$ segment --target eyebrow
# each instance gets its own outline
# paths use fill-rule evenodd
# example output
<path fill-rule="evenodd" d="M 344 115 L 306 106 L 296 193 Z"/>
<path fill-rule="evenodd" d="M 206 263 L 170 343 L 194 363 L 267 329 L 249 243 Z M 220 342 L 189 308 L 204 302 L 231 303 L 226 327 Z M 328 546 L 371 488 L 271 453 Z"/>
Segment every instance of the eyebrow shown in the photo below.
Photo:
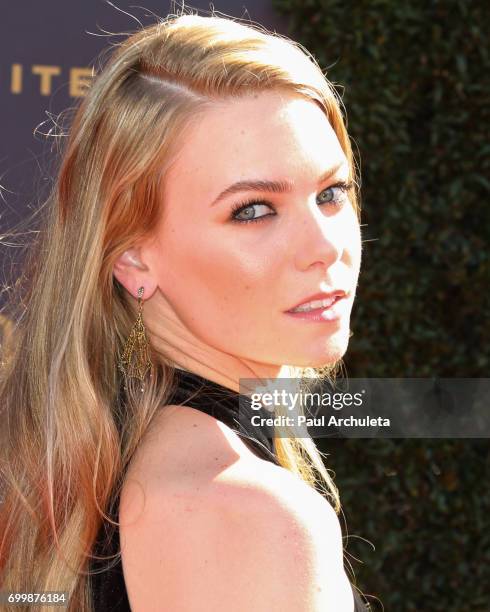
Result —
<path fill-rule="evenodd" d="M 214 200 L 210 206 L 214 206 L 226 197 L 241 191 L 262 191 L 274 193 L 278 193 L 291 192 L 294 187 L 293 182 L 286 180 L 280 181 L 258 180 L 242 180 L 232 184 L 222 191 Z M 318 182 L 322 183 L 330 178 L 342 167 L 347 164 L 344 160 L 328 170 L 319 178 Z"/>

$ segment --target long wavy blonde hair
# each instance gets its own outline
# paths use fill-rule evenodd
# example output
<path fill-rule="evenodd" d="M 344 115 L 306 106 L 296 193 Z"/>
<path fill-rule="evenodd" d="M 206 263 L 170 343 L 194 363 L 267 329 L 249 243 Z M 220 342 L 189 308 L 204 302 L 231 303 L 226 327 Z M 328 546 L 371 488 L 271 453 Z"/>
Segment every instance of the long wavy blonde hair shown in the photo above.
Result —
<path fill-rule="evenodd" d="M 151 234 L 159 217 L 161 185 L 185 124 L 199 111 L 217 100 L 273 89 L 301 94 L 322 107 L 350 164 L 350 179 L 356 183 L 356 169 L 343 117 L 341 100 L 313 57 L 299 44 L 255 25 L 215 16 L 205 17 L 185 13 L 170 16 L 123 39 L 94 79 L 74 114 L 54 184 L 42 209 L 45 213 L 37 240 L 30 246 L 22 273 L 8 301 L 15 322 L 8 341 L 3 339 L 0 390 L 1 427 L 0 432 L 0 589 L 20 591 L 69 591 L 71 611 L 93 610 L 88 569 L 94 542 L 111 500 L 121 487 L 123 475 L 152 418 L 171 392 L 174 370 L 172 364 L 150 346 L 155 371 L 143 394 L 130 393 L 122 404 L 117 360 L 135 319 L 134 301 L 112 275 L 113 266 L 118 257 L 138 240 Z M 337 512 L 341 511 L 338 492 L 312 439 L 276 436 L 273 441 L 281 464 L 327 494 Z M 291 376 L 333 377 L 337 363 L 319 370 L 291 367 Z M 359 215 L 357 195 L 351 192 L 351 203 Z"/>

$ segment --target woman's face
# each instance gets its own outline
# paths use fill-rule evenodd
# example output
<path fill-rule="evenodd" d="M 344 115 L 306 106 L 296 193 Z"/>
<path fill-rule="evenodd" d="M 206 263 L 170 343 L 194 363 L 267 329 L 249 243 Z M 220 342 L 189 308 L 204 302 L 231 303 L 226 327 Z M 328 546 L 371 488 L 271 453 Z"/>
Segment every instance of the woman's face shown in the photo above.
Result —
<path fill-rule="evenodd" d="M 225 354 L 253 364 L 320 366 L 337 361 L 345 352 L 348 344 L 350 315 L 358 278 L 361 256 L 360 225 L 345 192 L 333 185 L 348 180 L 348 164 L 338 140 L 325 115 L 315 103 L 295 95 L 267 92 L 236 100 L 223 102 L 206 111 L 186 132 L 179 154 L 166 177 L 163 198 L 163 214 L 154 243 L 144 254 L 158 288 L 154 296 L 153 317 L 161 315 L 161 329 L 173 330 L 175 338 L 207 348 L 210 355 Z M 316 293 L 340 288 L 347 292 L 340 319 L 319 321 L 305 320 L 286 313 Z M 233 214 L 233 207 L 252 198 L 261 202 Z M 262 188 L 237 184 L 242 181 L 263 182 Z M 330 169 L 336 169 L 331 178 L 321 179 Z"/>

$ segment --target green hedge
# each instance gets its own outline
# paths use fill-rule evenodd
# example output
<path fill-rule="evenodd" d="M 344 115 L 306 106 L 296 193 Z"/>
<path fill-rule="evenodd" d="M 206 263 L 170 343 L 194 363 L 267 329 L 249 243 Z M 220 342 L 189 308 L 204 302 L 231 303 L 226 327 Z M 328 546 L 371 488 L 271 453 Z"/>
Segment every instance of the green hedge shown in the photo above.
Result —
<path fill-rule="evenodd" d="M 490 200 L 488 123 L 490 105 L 488 28 L 489 12 L 484 2 L 399 2 L 380 0 L 365 2 L 306 0 L 273 0 L 276 11 L 290 19 L 289 35 L 311 51 L 343 99 L 350 134 L 360 166 L 364 248 L 361 275 L 352 318 L 353 335 L 345 361 L 349 377 L 488 377 L 490 361 L 490 301 L 489 280 Z M 347 519 L 348 532 L 373 542 L 376 550 L 358 537 L 349 540 L 348 551 L 363 562 L 352 561 L 360 589 L 380 597 L 386 611 L 449 612 L 490 611 L 490 460 L 488 440 L 319 440 L 319 447 L 330 455 L 327 465 L 335 471 Z"/>

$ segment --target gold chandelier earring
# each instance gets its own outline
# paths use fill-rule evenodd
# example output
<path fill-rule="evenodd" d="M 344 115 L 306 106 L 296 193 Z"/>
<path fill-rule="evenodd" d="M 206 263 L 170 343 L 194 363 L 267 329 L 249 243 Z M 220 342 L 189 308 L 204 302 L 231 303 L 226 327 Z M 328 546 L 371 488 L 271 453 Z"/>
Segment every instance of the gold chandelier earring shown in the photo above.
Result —
<path fill-rule="evenodd" d="M 124 376 L 124 387 L 127 392 L 127 380 L 129 377 L 136 378 L 142 382 L 145 380 L 146 375 L 150 370 L 150 379 L 151 375 L 152 363 L 149 356 L 149 343 L 146 336 L 146 331 L 142 317 L 144 287 L 138 288 L 138 313 L 136 321 L 124 346 L 122 356 L 118 362 L 118 367 Z M 141 391 L 144 392 L 144 384 L 141 384 Z"/>

